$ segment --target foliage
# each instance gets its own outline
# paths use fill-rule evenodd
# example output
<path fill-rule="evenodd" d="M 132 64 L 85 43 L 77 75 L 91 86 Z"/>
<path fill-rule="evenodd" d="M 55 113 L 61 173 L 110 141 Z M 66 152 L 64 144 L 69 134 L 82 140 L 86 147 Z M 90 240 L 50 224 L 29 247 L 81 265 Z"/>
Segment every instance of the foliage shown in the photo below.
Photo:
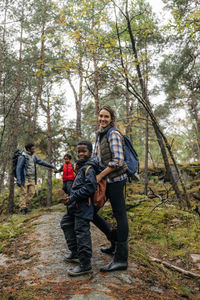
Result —
<path fill-rule="evenodd" d="M 1 47 L 0 58 L 0 192 L 9 190 L 11 159 L 14 148 L 23 148 L 25 143 L 33 139 L 37 147 L 37 155 L 43 159 L 51 161 L 58 166 L 62 163 L 62 157 L 65 152 L 70 152 L 75 160 L 77 137 L 89 139 L 94 143 L 97 126 L 96 116 L 99 107 L 106 103 L 111 105 L 116 111 L 118 120 L 117 125 L 123 132 L 127 130 L 139 155 L 142 165 L 145 160 L 146 114 L 134 95 L 129 92 L 126 80 L 126 75 L 137 94 L 143 93 L 140 82 L 142 77 L 146 89 L 149 103 L 175 154 L 177 161 L 192 161 L 200 158 L 199 138 L 200 134 L 199 119 L 199 55 L 198 51 L 199 39 L 199 9 L 196 3 L 190 0 L 174 0 L 166 1 L 166 11 L 171 13 L 171 20 L 164 26 L 154 13 L 148 1 L 143 0 L 121 1 L 99 0 L 77 1 L 23 1 L 23 4 L 18 0 L 14 2 L 7 1 L 1 2 L 1 17 L 3 21 L 0 27 Z M 161 163 L 162 157 L 154 130 L 149 121 L 149 160 L 155 167 Z M 127 26 L 128 17 L 135 42 L 136 50 L 135 52 Z M 161 90 L 165 93 L 159 106 L 154 98 Z M 72 100 L 76 111 L 76 119 L 71 120 Z M 39 177 L 44 179 L 47 174 L 45 170 L 39 168 Z M 181 109 L 185 115 L 184 119 L 175 117 Z M 141 75 L 137 72 L 139 66 Z M 14 132 L 18 133 L 16 138 Z"/>

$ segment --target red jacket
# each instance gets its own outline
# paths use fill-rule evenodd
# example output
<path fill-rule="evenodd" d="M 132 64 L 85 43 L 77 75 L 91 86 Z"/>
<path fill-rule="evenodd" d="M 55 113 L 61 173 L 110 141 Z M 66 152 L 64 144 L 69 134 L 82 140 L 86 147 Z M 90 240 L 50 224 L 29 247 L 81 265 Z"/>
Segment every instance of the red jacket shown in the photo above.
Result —
<path fill-rule="evenodd" d="M 68 163 L 64 163 L 63 168 L 63 177 L 62 175 L 63 181 L 71 180 L 74 180 L 75 176 L 73 170 L 72 164 L 70 162 Z"/>

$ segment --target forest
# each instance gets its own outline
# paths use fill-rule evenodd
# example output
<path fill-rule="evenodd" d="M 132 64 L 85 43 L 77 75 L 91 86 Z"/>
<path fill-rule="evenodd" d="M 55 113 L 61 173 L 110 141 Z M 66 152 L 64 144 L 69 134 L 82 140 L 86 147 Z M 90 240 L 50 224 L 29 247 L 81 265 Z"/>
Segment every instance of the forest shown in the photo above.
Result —
<path fill-rule="evenodd" d="M 0 34 L 1 38 L 0 75 L 0 193 L 8 192 L 8 210 L 11 214 L 14 209 L 14 191 L 15 183 L 12 171 L 12 157 L 15 149 L 22 149 L 27 142 L 34 141 L 37 147 L 37 154 L 58 166 L 65 152 L 71 152 L 74 160 L 76 158 L 75 147 L 78 139 L 90 139 L 94 143 L 96 130 L 98 126 L 97 117 L 100 106 L 106 103 L 112 106 L 117 112 L 118 127 L 131 138 L 140 160 L 141 178 L 144 185 L 144 192 L 147 196 L 150 171 L 152 168 L 154 174 L 159 166 L 163 166 L 164 176 L 171 184 L 180 206 L 192 207 L 179 164 L 194 163 L 194 169 L 198 171 L 198 163 L 200 156 L 200 131 L 199 98 L 200 81 L 199 68 L 199 8 L 198 1 L 182 0 L 163 1 L 165 5 L 163 16 L 168 13 L 169 17 L 164 22 L 154 13 L 148 1 L 66 1 L 6 1 L 1 1 L 1 21 Z M 52 173 L 41 170 L 40 178 L 48 177 L 48 189 L 47 206 L 52 204 Z M 75 111 L 74 118 L 72 107 Z"/>
<path fill-rule="evenodd" d="M 108 103 L 117 113 L 117 128 L 131 139 L 140 161 L 139 173 L 140 179 L 127 184 L 126 197 L 130 231 L 130 257 L 143 268 L 142 279 L 149 287 L 150 277 L 153 283 L 159 282 L 165 293 L 147 299 L 199 299 L 200 257 L 199 253 L 200 213 L 200 42 L 200 5 L 198 0 L 163 0 L 163 11 L 156 15 L 148 0 L 54 0 L 0 0 L 0 254 L 8 253 L 12 255 L 21 244 L 16 238 L 30 231 L 34 219 L 44 213 L 54 210 L 54 205 L 59 205 L 62 180 L 46 168 L 38 168 L 38 187 L 33 203 L 33 213 L 23 217 L 18 214 L 19 194 L 12 168 L 13 153 L 18 149 L 23 149 L 26 144 L 32 142 L 36 145 L 36 155 L 59 168 L 65 153 L 71 153 L 73 163 L 76 159 L 76 146 L 78 141 L 82 139 L 90 140 L 94 145 L 98 126 L 98 113 L 101 106 Z M 34 286 L 34 292 L 22 288 L 22 282 L 16 280 L 9 294 L 0 293 L 1 299 L 56 299 L 51 297 L 55 286 Z M 7 287 L 17 269 L 11 266 L 9 274 L 4 269 L 2 281 Z M 105 206 L 101 213 L 111 221 L 112 214 L 109 206 Z M 165 266 L 174 270 L 173 274 L 158 266 L 165 259 Z M 126 293 L 126 299 L 145 299 L 131 297 L 131 288 Z M 65 211 L 59 206 L 55 211 Z M 25 259 L 29 258 L 26 252 Z"/>

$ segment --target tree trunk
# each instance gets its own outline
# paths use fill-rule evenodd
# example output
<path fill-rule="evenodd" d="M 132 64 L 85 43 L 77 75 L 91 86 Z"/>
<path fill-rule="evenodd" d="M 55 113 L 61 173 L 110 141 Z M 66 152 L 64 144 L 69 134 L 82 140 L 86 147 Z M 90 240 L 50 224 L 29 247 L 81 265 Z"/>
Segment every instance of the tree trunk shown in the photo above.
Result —
<path fill-rule="evenodd" d="M 99 125 L 98 121 L 99 107 L 100 109 L 99 104 L 99 83 L 98 68 L 96 59 L 95 55 L 93 55 L 94 71 L 94 93 L 95 107 L 96 123 L 96 130 L 98 130 Z"/>
<path fill-rule="evenodd" d="M 82 55 L 80 52 L 79 67 L 79 93 L 76 104 L 77 114 L 77 121 L 76 123 L 77 137 L 79 141 L 82 137 L 81 119 L 81 109 L 82 105 L 83 91 L 83 78 L 82 61 Z"/>
<path fill-rule="evenodd" d="M 43 10 L 42 19 L 41 38 L 40 57 L 40 63 L 38 73 L 38 77 L 37 88 L 35 104 L 34 112 L 33 117 L 33 124 L 31 136 L 33 138 L 36 132 L 37 121 L 38 109 L 39 105 L 39 101 L 41 97 L 42 92 L 43 80 L 44 65 L 45 51 L 45 32 L 46 18 L 47 10 L 46 6 L 47 2 L 46 0 L 43 0 Z"/>
<path fill-rule="evenodd" d="M 23 41 L 22 41 L 24 25 L 24 0 L 23 0 L 22 5 L 21 26 L 20 37 L 19 54 L 18 69 L 18 73 L 16 83 L 17 96 L 16 100 L 14 104 L 13 117 L 13 133 L 12 137 L 13 139 L 11 149 L 11 153 L 15 153 L 13 152 L 16 151 L 18 143 L 19 120 L 19 116 L 21 101 L 22 78 L 22 55 Z M 8 203 L 9 213 L 13 213 L 14 201 L 14 176 L 12 170 L 12 164 L 10 168 L 9 181 L 9 196 Z"/>
<path fill-rule="evenodd" d="M 48 150 L 47 148 L 48 156 L 48 162 L 51 163 L 52 163 L 52 140 L 51 123 L 51 117 L 50 104 L 49 97 L 48 95 L 47 110 L 47 120 L 48 134 L 47 132 L 48 138 Z M 52 204 L 52 170 L 49 169 L 48 172 L 48 187 L 47 202 L 47 206 L 51 206 Z"/>
<path fill-rule="evenodd" d="M 132 135 L 130 134 L 131 130 L 130 117 L 130 94 L 127 88 L 125 93 L 126 101 L 126 134 L 132 141 Z"/>
<path fill-rule="evenodd" d="M 2 192 L 2 187 L 4 184 L 5 173 L 7 164 L 7 161 L 4 160 L 2 166 L 0 177 L 0 195 Z"/>
<path fill-rule="evenodd" d="M 48 170 L 48 185 L 47 183 L 48 187 L 47 202 L 47 206 L 52 206 L 52 171 L 50 170 Z"/>
<path fill-rule="evenodd" d="M 4 18 L 3 22 L 4 24 L 2 36 L 1 50 L 0 67 L 0 90 L 2 89 L 3 85 L 3 75 L 4 71 L 5 55 L 5 48 L 6 40 L 5 42 L 6 30 L 7 14 L 8 4 L 8 0 L 6 0 L 5 3 Z"/>
<path fill-rule="evenodd" d="M 5 91 L 4 87 L 5 85 L 5 81 L 3 77 L 4 73 L 5 55 L 5 49 L 6 43 L 5 39 L 6 33 L 7 12 L 8 4 L 8 0 L 6 0 L 5 5 L 4 18 L 3 22 L 4 24 L 2 36 L 1 50 L 0 65 L 0 92 L 2 96 L 2 100 L 3 100 L 0 106 L 4 116 L 3 117 L 3 126 L 1 126 L 1 130 L 0 147 L 0 153 L 3 142 L 5 129 L 6 123 L 5 125 L 6 119 L 6 104 Z"/>
<path fill-rule="evenodd" d="M 75 88 L 69 75 L 67 78 L 74 95 L 75 100 L 77 117 L 76 118 L 76 129 L 77 139 L 80 140 L 82 136 L 81 119 L 82 97 L 83 99 L 83 79 L 82 62 L 82 55 L 80 51 L 79 66 L 79 71 L 78 69 L 79 75 L 79 93 L 77 93 Z"/>
<path fill-rule="evenodd" d="M 195 121 L 196 134 L 197 140 L 197 147 L 198 151 L 197 156 L 198 154 L 198 159 L 200 159 L 200 120 L 199 113 L 198 102 L 196 98 L 195 97 L 191 97 L 190 108 Z"/>
<path fill-rule="evenodd" d="M 144 171 L 145 175 L 145 179 L 144 186 L 145 184 L 144 190 L 144 194 L 147 195 L 148 193 L 148 181 L 149 183 L 148 176 L 148 162 L 149 146 L 149 127 L 148 122 L 149 124 L 148 117 L 148 113 L 146 113 L 146 124 L 145 128 L 146 126 L 145 139 L 145 173 Z"/>
<path fill-rule="evenodd" d="M 1 166 L 2 166 L 1 170 L 0 179 L 0 195 L 2 191 L 2 187 L 4 184 L 5 173 L 7 169 L 8 165 L 8 158 L 6 159 L 4 158 L 1 162 Z M 10 135 L 8 135 L 8 137 L 5 147 L 5 153 L 9 153 L 10 145 Z"/>
<path fill-rule="evenodd" d="M 145 144 L 145 173 L 144 171 L 145 179 L 145 187 L 144 192 L 146 196 L 148 193 L 148 181 L 149 183 L 148 176 L 149 156 L 149 121 L 148 114 L 146 111 L 146 120 Z M 150 102 L 148 100 L 148 93 L 147 95 L 148 89 L 148 76 L 147 76 L 143 79 L 144 81 L 144 95 L 146 102 Z M 148 74 L 148 63 L 147 59 L 143 62 L 143 72 Z M 148 54 L 147 43 L 145 39 L 145 55 L 146 59 L 148 56 Z"/>

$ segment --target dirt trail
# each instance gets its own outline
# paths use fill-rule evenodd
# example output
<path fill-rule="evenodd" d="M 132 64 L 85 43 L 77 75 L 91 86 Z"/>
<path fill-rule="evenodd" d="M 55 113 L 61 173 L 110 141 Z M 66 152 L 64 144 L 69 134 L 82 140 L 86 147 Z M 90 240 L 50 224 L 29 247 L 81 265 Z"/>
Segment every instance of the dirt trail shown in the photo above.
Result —
<path fill-rule="evenodd" d="M 66 246 L 62 230 L 60 228 L 60 221 L 63 215 L 61 212 L 51 212 L 32 221 L 35 229 L 30 233 L 24 235 L 16 247 L 16 251 L 11 255 L 9 259 L 4 258 L 4 275 L 7 267 L 7 281 L 1 280 L 4 285 L 3 289 L 10 295 L 7 299 L 11 300 L 14 299 L 48 299 L 93 300 L 132 299 L 171 299 L 176 299 L 167 295 L 165 290 L 154 283 L 150 282 L 144 281 L 139 276 L 141 272 L 140 267 L 129 259 L 129 267 L 127 271 L 107 273 L 106 274 L 99 272 L 100 266 L 104 265 L 110 261 L 111 257 L 101 253 L 100 248 L 106 242 L 105 238 L 99 230 L 92 225 L 91 227 L 93 246 L 93 257 L 92 261 L 93 273 L 79 277 L 69 277 L 66 270 L 74 265 L 63 262 L 63 255 L 66 251 Z M 17 292 L 20 296 L 16 297 Z"/>

